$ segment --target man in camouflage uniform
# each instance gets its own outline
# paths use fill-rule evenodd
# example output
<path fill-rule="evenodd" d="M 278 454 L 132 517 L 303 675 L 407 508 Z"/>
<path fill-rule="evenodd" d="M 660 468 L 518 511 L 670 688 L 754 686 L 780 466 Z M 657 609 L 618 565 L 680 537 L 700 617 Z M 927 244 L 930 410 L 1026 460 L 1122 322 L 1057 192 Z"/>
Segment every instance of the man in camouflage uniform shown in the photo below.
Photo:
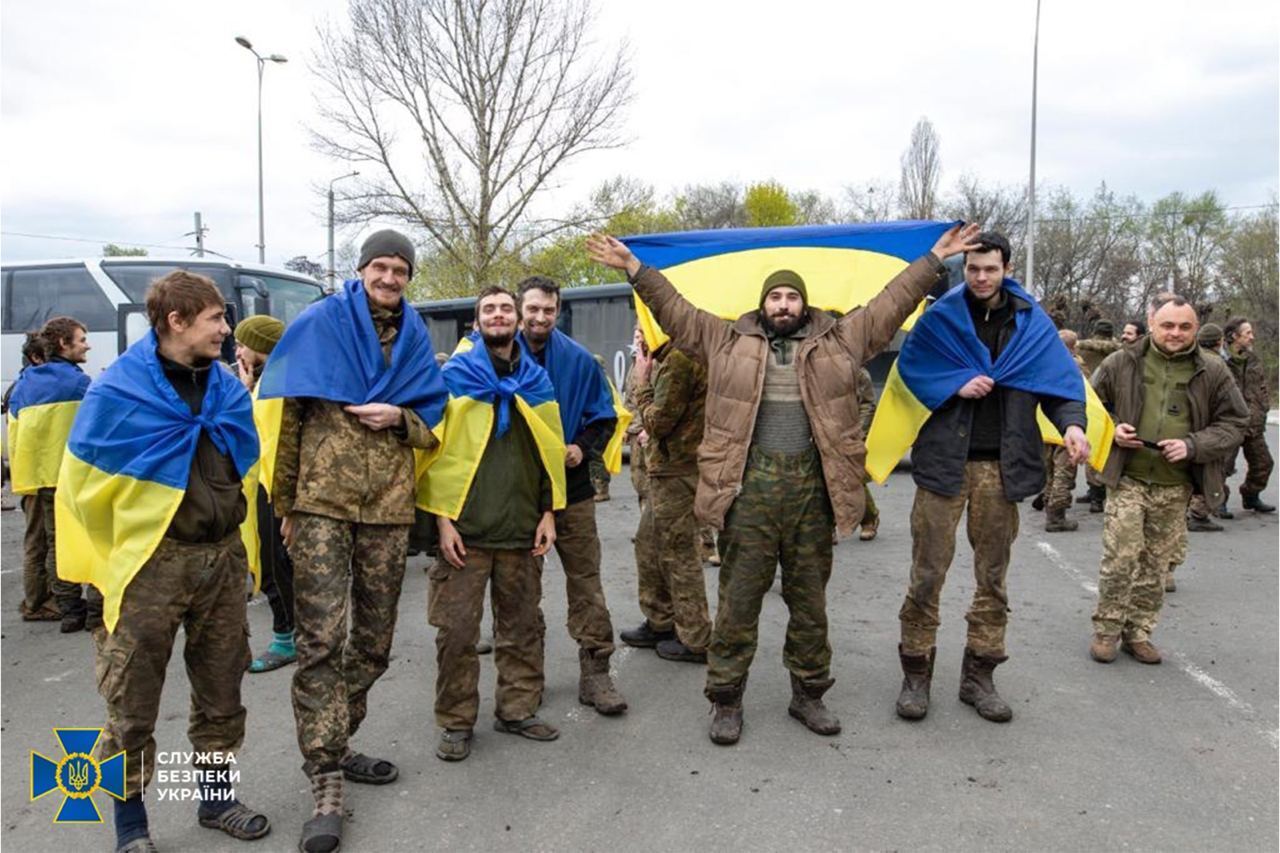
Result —
<path fill-rule="evenodd" d="M 1070 532 L 1078 529 L 1078 522 L 1066 518 L 1065 514 L 1071 503 L 1072 493 L 1076 484 L 1077 465 L 1070 460 L 1068 451 L 1064 446 L 1045 443 L 1047 464 L 1046 469 L 1047 487 L 1045 492 L 1046 532 Z M 1063 328 L 1059 333 L 1059 337 L 1079 366 L 1086 382 L 1090 381 L 1089 374 L 1082 359 L 1077 352 L 1078 341 L 1075 332 Z"/>
<path fill-rule="evenodd" d="M 869 433 L 876 408 L 876 398 L 874 386 L 870 373 L 864 366 L 859 369 L 858 382 L 859 420 L 864 436 Z M 871 490 L 865 489 L 865 507 L 860 526 L 859 540 L 864 541 L 874 540 L 878 532 L 879 512 Z M 870 483 L 870 477 L 866 474 L 863 481 L 865 486 Z"/>
<path fill-rule="evenodd" d="M 730 323 L 695 307 L 658 271 L 642 264 L 623 243 L 606 235 L 593 235 L 586 244 L 593 261 L 624 271 L 666 334 L 707 369 L 706 421 L 698 458 L 699 479 L 694 504 L 697 519 L 720 528 L 723 563 L 719 575 L 718 606 L 709 648 L 705 694 L 714 705 L 709 737 L 715 744 L 735 744 L 740 738 L 743 720 L 742 701 L 748 672 L 755 654 L 762 601 L 781 564 L 783 597 L 790 612 L 783 655 L 793 688 L 789 713 L 816 734 L 831 735 L 840 732 L 840 722 L 821 700 L 833 684 L 825 593 L 832 566 L 832 528 L 847 536 L 863 517 L 865 448 L 858 418 L 857 369 L 890 343 L 896 331 L 945 272 L 941 259 L 967 248 L 978 228 L 956 226 L 941 236 L 931 251 L 908 266 L 866 305 L 836 319 L 808 305 L 805 280 L 792 270 L 776 270 L 761 283 L 758 307 Z"/>
<path fill-rule="evenodd" d="M 1254 334 L 1252 325 L 1245 317 L 1234 317 L 1226 323 L 1223 330 L 1224 344 L 1223 354 L 1234 378 L 1249 408 L 1249 420 L 1241 446 L 1247 469 L 1245 480 L 1240 487 L 1243 508 L 1260 513 L 1275 512 L 1275 507 L 1262 501 L 1260 495 L 1267 485 L 1275 464 L 1266 442 L 1266 419 L 1271 403 L 1271 392 L 1267 372 L 1258 356 L 1253 352 Z"/>
<path fill-rule="evenodd" d="M 368 691 L 388 667 L 411 526 L 414 522 L 415 448 L 431 449 L 439 442 L 414 410 L 379 402 L 351 406 L 317 398 L 285 398 L 272 495 L 294 566 L 295 631 L 298 665 L 291 688 L 298 741 L 317 807 L 303 831 L 304 849 L 332 850 L 342 832 L 342 780 L 379 785 L 395 781 L 399 772 L 394 763 L 352 751 L 348 743 L 366 716 Z M 403 322 L 420 322 L 402 298 L 415 258 L 411 241 L 388 229 L 371 235 L 362 246 L 358 267 L 372 323 L 354 334 L 376 336 L 386 365 Z"/>
<path fill-rule="evenodd" d="M 596 503 L 608 502 L 611 498 L 609 490 L 611 479 L 611 475 L 607 468 L 602 452 L 592 454 L 589 460 L 590 476 L 595 493 L 594 499 Z M 605 360 L 600 354 L 594 354 L 594 358 L 601 371 L 608 378 L 608 373 Z"/>
<path fill-rule="evenodd" d="M 636 383 L 634 360 L 642 354 L 648 356 L 649 351 L 641 329 L 638 325 L 633 332 L 633 366 L 626 376 L 624 383 L 624 405 L 634 416 L 627 428 L 626 435 L 629 446 L 629 475 L 642 512 L 648 498 L 648 486 L 646 470 L 646 448 L 648 436 L 644 429 L 642 420 L 638 416 L 638 407 L 635 399 Z M 637 544 L 637 537 L 633 537 L 633 544 Z"/>
<path fill-rule="evenodd" d="M 705 413 L 706 377 L 704 369 L 668 340 L 650 356 L 637 355 L 633 372 L 638 417 L 649 437 L 647 469 L 650 499 L 644 503 L 636 536 L 636 558 L 640 607 L 646 619 L 639 627 L 620 633 L 621 640 L 635 647 L 654 647 L 658 656 L 668 660 L 704 663 L 711 629 L 697 537 L 700 531 L 692 510 L 697 481 L 696 453 L 702 438 Z"/>
<path fill-rule="evenodd" d="M 1094 388 L 1116 422 L 1114 446 L 1102 475 L 1108 487 L 1102 555 L 1090 653 L 1094 660 L 1107 664 L 1115 659 L 1118 645 L 1142 664 L 1160 664 L 1162 655 L 1150 641 L 1164 600 L 1164 575 L 1185 535 L 1186 507 L 1195 482 L 1213 506 L 1221 501 L 1225 490 L 1223 465 L 1245 428 L 1248 410 L 1225 365 L 1196 346 L 1197 318 L 1193 307 L 1178 295 L 1163 294 L 1153 303 L 1149 318 L 1150 334 L 1108 357 L 1093 376 Z"/>
<path fill-rule="evenodd" d="M 1121 346 L 1121 342 L 1114 338 L 1114 323 L 1108 319 L 1102 318 L 1095 321 L 1091 337 L 1078 342 L 1076 350 L 1085 365 L 1086 376 L 1091 377 L 1103 360 Z M 1088 486 L 1086 494 L 1076 499 L 1076 503 L 1089 505 L 1089 513 L 1102 514 L 1105 504 L 1106 492 L 1099 475 L 1092 467 L 1085 465 L 1085 479 Z"/>
<path fill-rule="evenodd" d="M 1235 517 L 1225 506 L 1210 508 L 1201 491 L 1197 488 L 1192 494 L 1188 509 L 1187 530 L 1199 532 L 1221 532 L 1225 528 L 1213 520 L 1214 514 L 1227 520 Z M 1203 354 L 1223 358 L 1221 350 L 1223 338 L 1222 328 L 1216 324 L 1206 323 L 1200 329 L 1197 335 L 1197 342 Z M 1176 592 L 1176 584 L 1173 578 L 1173 570 L 1185 560 L 1187 545 L 1184 536 L 1165 579 L 1165 592 Z M 1229 477 L 1233 472 L 1229 466 L 1225 475 Z"/>

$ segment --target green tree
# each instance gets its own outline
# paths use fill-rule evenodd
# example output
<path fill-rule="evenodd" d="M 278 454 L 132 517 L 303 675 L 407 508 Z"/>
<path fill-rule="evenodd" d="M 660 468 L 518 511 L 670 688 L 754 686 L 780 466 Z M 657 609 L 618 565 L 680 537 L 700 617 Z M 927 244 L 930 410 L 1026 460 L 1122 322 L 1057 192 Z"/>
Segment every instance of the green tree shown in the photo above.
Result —
<path fill-rule="evenodd" d="M 144 248 L 122 246 L 112 243 L 107 243 L 102 248 L 102 257 L 144 257 L 148 255 L 148 250 Z"/>
<path fill-rule="evenodd" d="M 1274 198 L 1264 210 L 1237 219 L 1224 245 L 1218 287 L 1220 303 L 1214 314 L 1215 321 L 1222 323 L 1231 316 L 1240 315 L 1248 317 L 1255 330 L 1255 349 L 1271 372 L 1273 389 L 1276 380 L 1278 335 L 1277 318 L 1280 313 L 1280 230 L 1280 206 Z"/>
<path fill-rule="evenodd" d="M 797 208 L 784 187 L 776 181 L 769 180 L 749 186 L 744 194 L 743 203 L 747 227 L 767 227 L 796 225 L 798 217 Z"/>

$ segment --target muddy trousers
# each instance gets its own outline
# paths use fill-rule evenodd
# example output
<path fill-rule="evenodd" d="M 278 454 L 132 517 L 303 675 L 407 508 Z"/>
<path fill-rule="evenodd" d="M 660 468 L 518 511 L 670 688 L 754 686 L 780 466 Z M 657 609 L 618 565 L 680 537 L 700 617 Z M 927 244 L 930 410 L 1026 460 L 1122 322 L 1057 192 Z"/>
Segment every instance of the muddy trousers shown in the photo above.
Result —
<path fill-rule="evenodd" d="M 126 794 L 136 796 L 151 779 L 156 762 L 155 727 L 168 664 L 179 626 L 185 630 L 183 653 L 191 696 L 188 736 L 195 752 L 230 752 L 238 751 L 244 739 L 246 712 L 241 702 L 241 680 L 251 659 L 246 611 L 245 576 L 248 571 L 247 556 L 238 530 L 217 544 L 188 544 L 165 538 L 125 589 L 115 630 L 108 634 L 104 628 L 96 629 L 98 686 L 107 708 L 107 720 L 95 754 L 99 761 L 126 751 Z"/>
<path fill-rule="evenodd" d="M 21 496 L 21 504 L 25 519 L 23 575 L 25 604 L 28 612 L 36 612 L 52 597 L 62 614 L 82 611 L 87 606 L 81 595 L 81 584 L 61 580 L 57 574 L 55 508 L 56 489 L 46 488 L 35 494 Z M 101 599 L 90 586 L 90 592 L 97 604 L 96 613 L 101 614 Z"/>
<path fill-rule="evenodd" d="M 651 627 L 657 631 L 674 630 L 682 644 L 695 651 L 704 651 L 709 641 L 711 629 L 699 541 L 700 532 L 693 514 L 696 474 L 672 477 L 651 477 L 649 483 L 650 500 L 642 508 L 635 548 L 640 609 Z"/>
<path fill-rule="evenodd" d="M 569 505 L 556 516 L 556 539 L 554 547 L 565 572 L 568 604 L 567 629 L 580 648 L 598 656 L 608 657 L 614 649 L 612 624 L 602 585 L 601 574 L 601 549 L 596 519 L 596 503 L 590 498 Z"/>

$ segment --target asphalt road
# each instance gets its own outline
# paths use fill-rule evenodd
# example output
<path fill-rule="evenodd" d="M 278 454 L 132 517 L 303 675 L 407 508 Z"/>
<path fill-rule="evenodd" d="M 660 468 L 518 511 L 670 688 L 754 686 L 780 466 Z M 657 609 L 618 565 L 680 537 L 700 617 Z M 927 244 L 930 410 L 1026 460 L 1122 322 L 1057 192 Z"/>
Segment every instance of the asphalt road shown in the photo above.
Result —
<path fill-rule="evenodd" d="M 875 493 L 883 514 L 880 539 L 839 544 L 829 597 L 836 683 L 827 698 L 845 725 L 835 738 L 813 736 L 785 713 L 790 688 L 780 658 L 786 611 L 779 595 L 767 596 L 760 647 L 747 696 L 745 736 L 733 749 L 710 744 L 701 668 L 624 647 L 614 657 L 616 677 L 632 708 L 621 718 L 605 719 L 576 704 L 577 654 L 564 629 L 564 585 L 559 563 L 549 559 L 545 574 L 548 682 L 543 714 L 563 730 L 559 742 L 540 744 L 492 732 L 493 659 L 483 658 L 481 719 L 470 760 L 448 765 L 433 757 L 434 631 L 425 623 L 425 558 L 410 560 L 391 667 L 371 694 L 371 712 L 355 746 L 399 762 L 401 780 L 385 788 L 348 785 L 345 851 L 397 851 L 474 849 L 585 850 L 1276 850 L 1277 837 L 1277 517 L 1240 513 L 1224 533 L 1192 534 L 1190 555 L 1155 638 L 1167 657 L 1163 666 L 1145 667 L 1124 656 L 1108 667 L 1087 656 L 1102 519 L 1072 509 L 1082 525 L 1076 534 L 1045 534 L 1041 516 L 1025 505 L 1011 573 L 1010 661 L 997 671 L 997 683 L 1017 714 L 1007 726 L 987 723 L 956 699 L 967 602 L 973 587 L 970 555 L 962 546 L 945 593 L 932 710 L 922 723 L 903 723 L 892 712 L 901 676 L 896 656 L 897 617 L 909 564 L 908 512 L 913 489 L 908 474 L 899 473 Z M 29 800 L 29 750 L 61 756 L 50 728 L 101 725 L 89 635 L 60 635 L 55 624 L 23 624 L 16 615 L 21 594 L 21 513 L 3 515 L 2 607 L 3 753 L 0 844 L 13 851 L 113 850 L 108 799 L 97 795 L 108 821 L 104 825 L 52 826 L 58 795 Z M 148 801 L 153 835 L 162 850 L 291 851 L 311 804 L 293 734 L 288 669 L 244 679 L 249 733 L 239 760 L 241 798 L 270 814 L 275 828 L 268 838 L 247 846 L 195 825 L 193 804 Z M 616 630 L 638 622 L 630 542 L 637 505 L 625 475 L 615 479 L 613 501 L 601 506 L 606 586 Z M 186 750 L 187 693 L 180 654 L 175 653 L 157 731 L 160 750 Z M 269 638 L 270 612 L 260 598 L 249 607 L 256 652 Z M 1266 500 L 1278 503 L 1274 479 Z"/>

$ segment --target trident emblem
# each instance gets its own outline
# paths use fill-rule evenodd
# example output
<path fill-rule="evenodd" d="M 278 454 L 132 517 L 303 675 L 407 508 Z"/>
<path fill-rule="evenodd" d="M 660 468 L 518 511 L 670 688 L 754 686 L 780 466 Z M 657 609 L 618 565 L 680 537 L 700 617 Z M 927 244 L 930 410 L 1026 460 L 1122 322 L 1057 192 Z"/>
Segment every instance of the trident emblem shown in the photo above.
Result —
<path fill-rule="evenodd" d="M 65 796 L 54 823 L 101 822 L 102 818 L 92 798 L 94 792 L 101 790 L 120 800 L 125 800 L 125 778 L 126 756 L 123 751 L 99 763 L 91 756 L 101 734 L 101 729 L 68 729 L 53 730 L 63 749 L 64 757 L 58 762 L 35 752 L 31 751 L 31 799 L 35 801 L 57 789 Z"/>

